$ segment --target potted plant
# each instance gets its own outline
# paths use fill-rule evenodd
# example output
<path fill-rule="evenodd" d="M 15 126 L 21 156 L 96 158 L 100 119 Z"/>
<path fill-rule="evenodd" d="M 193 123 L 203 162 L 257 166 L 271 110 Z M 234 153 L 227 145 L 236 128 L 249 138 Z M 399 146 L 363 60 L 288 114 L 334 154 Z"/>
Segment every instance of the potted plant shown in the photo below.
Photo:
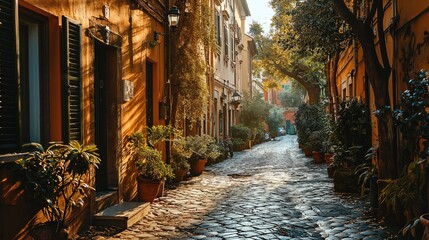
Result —
<path fill-rule="evenodd" d="M 188 157 L 189 159 L 193 153 L 185 148 L 186 144 L 186 142 L 184 138 L 181 137 L 173 140 L 171 166 L 173 170 L 174 176 L 174 181 L 178 182 L 182 181 L 189 171 L 190 169 L 190 165 L 188 161 Z"/>
<path fill-rule="evenodd" d="M 312 155 L 314 160 L 316 164 L 322 163 L 323 159 L 323 144 L 324 140 L 326 137 L 326 132 L 323 130 L 319 130 L 311 133 L 309 137 L 309 145 L 312 150 Z"/>
<path fill-rule="evenodd" d="M 216 144 L 213 138 L 208 135 L 204 135 L 200 136 L 197 135 L 193 136 L 187 136 L 185 140 L 186 144 L 185 150 L 186 149 L 192 152 L 190 159 L 189 157 L 189 162 L 191 166 L 191 174 L 195 176 L 200 175 L 203 171 L 207 160 L 214 159 L 218 157 L 220 153 Z"/>
<path fill-rule="evenodd" d="M 169 179 L 173 177 L 173 172 L 170 166 L 164 163 L 162 159 L 162 153 L 154 147 L 158 142 L 169 138 L 172 128 L 168 126 L 154 126 L 147 129 L 146 138 L 144 133 L 140 131 L 135 133 L 130 136 L 131 148 L 138 173 L 137 177 L 138 189 L 138 200 L 152 203 L 158 194 L 160 187 L 166 179 Z"/>
<path fill-rule="evenodd" d="M 35 240 L 41 239 L 45 240 L 56 239 L 68 239 L 68 226 L 70 223 L 70 217 L 73 211 L 83 206 L 88 192 L 95 189 L 85 182 L 85 175 L 90 171 L 91 167 L 97 167 L 100 162 L 95 145 L 83 145 L 76 141 L 72 141 L 68 144 L 54 144 L 50 146 L 45 150 L 40 144 L 36 143 L 27 144 L 22 147 L 27 151 L 32 150 L 29 154 L 18 162 L 25 174 L 24 180 L 26 193 L 34 199 L 36 203 L 40 206 L 47 222 L 42 223 L 35 226 L 30 233 Z"/>

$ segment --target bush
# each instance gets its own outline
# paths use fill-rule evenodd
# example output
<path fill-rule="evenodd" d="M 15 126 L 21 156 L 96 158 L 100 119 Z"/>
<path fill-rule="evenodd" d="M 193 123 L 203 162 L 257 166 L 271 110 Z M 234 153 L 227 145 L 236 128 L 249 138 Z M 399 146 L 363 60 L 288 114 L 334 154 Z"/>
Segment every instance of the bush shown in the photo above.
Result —
<path fill-rule="evenodd" d="M 325 130 L 327 127 L 327 121 L 326 114 L 321 107 L 314 105 L 302 104 L 295 115 L 295 124 L 297 132 L 298 138 L 298 142 L 304 147 L 311 147 L 310 142 L 310 136 L 313 132 Z"/>
<path fill-rule="evenodd" d="M 241 124 L 237 125 L 231 126 L 230 131 L 231 129 L 231 134 L 233 138 L 238 138 L 244 141 L 245 142 L 251 139 L 252 135 L 250 128 L 247 127 Z"/>
<path fill-rule="evenodd" d="M 233 145 L 234 152 L 235 151 L 243 151 L 245 148 L 246 144 L 242 139 L 238 138 L 234 138 L 232 139 Z"/>
<path fill-rule="evenodd" d="M 265 131 L 262 129 L 257 129 L 255 135 L 254 139 L 256 143 L 262 143 L 265 139 Z"/>
<path fill-rule="evenodd" d="M 371 146 L 371 128 L 370 115 L 369 111 L 364 103 L 354 99 L 345 101 L 341 102 L 337 113 L 336 120 L 331 124 L 330 140 L 333 145 L 333 150 L 336 155 L 344 149 L 349 153 L 348 159 L 354 159 L 351 161 L 345 161 L 354 166 L 364 163 L 366 152 Z"/>

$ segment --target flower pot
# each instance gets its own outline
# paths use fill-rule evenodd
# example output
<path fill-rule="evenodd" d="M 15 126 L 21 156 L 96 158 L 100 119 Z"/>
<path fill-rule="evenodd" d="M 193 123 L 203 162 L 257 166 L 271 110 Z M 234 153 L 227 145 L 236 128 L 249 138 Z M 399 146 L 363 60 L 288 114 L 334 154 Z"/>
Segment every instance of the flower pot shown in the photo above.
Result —
<path fill-rule="evenodd" d="M 332 163 L 332 159 L 333 155 L 332 153 L 325 153 L 324 158 L 326 165 L 328 166 Z"/>
<path fill-rule="evenodd" d="M 308 156 L 312 156 L 312 149 L 310 148 L 303 148 L 303 149 L 305 156 L 310 157 Z"/>
<path fill-rule="evenodd" d="M 156 197 L 158 193 L 161 183 L 161 181 L 158 181 L 144 178 L 139 176 L 137 179 L 138 185 L 138 200 L 144 202 L 148 202 L 152 203 Z"/>
<path fill-rule="evenodd" d="M 61 224 L 58 225 L 58 222 L 50 221 L 51 222 L 47 222 L 39 224 L 38 224 L 32 229 L 30 233 L 31 237 L 35 240 L 67 240 L 69 235 L 69 232 L 68 227 Z"/>
<path fill-rule="evenodd" d="M 313 151 L 312 154 L 314 160 L 316 164 L 318 164 L 322 163 L 323 155 L 323 153 L 317 151 Z"/>
<path fill-rule="evenodd" d="M 191 163 L 191 171 L 190 169 L 191 175 L 196 176 L 201 175 L 205 167 L 205 165 L 207 161 L 206 159 L 200 159 Z"/>
<path fill-rule="evenodd" d="M 424 238 L 425 240 L 429 240 L 429 213 L 427 213 L 420 216 L 420 222 L 425 228 L 424 234 Z"/>
<path fill-rule="evenodd" d="M 187 170 L 179 169 L 174 171 L 175 176 L 174 181 L 177 182 L 183 181 L 183 180 L 185 177 L 187 172 L 185 171 Z"/>

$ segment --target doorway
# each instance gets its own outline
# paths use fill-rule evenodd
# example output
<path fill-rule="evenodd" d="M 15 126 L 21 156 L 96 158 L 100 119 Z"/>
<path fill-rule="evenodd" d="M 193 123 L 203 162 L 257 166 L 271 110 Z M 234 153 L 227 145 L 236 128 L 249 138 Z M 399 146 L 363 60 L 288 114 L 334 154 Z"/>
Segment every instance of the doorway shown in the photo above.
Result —
<path fill-rule="evenodd" d="M 117 153 L 118 133 L 118 103 L 117 98 L 120 64 L 118 60 L 118 48 L 110 46 L 95 40 L 94 88 L 95 122 L 95 142 L 99 150 L 101 162 L 96 172 L 96 187 L 97 191 L 116 190 L 118 186 Z"/>

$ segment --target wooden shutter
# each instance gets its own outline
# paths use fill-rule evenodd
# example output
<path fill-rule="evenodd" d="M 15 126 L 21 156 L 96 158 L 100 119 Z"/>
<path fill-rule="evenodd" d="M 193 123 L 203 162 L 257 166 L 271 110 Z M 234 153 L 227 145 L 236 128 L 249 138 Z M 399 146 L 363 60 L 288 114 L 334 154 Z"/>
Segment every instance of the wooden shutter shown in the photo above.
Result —
<path fill-rule="evenodd" d="M 68 18 L 63 16 L 62 21 L 63 41 L 63 68 L 64 84 L 65 108 L 66 112 L 65 121 L 65 138 L 66 142 L 73 140 L 82 141 L 82 66 L 81 59 L 82 25 Z"/>
<path fill-rule="evenodd" d="M 18 68 L 18 56 L 17 17 L 18 15 L 17 0 L 0 0 L 0 153 L 5 153 L 18 150 L 20 145 L 19 97 L 18 86 L 19 79 Z"/>

